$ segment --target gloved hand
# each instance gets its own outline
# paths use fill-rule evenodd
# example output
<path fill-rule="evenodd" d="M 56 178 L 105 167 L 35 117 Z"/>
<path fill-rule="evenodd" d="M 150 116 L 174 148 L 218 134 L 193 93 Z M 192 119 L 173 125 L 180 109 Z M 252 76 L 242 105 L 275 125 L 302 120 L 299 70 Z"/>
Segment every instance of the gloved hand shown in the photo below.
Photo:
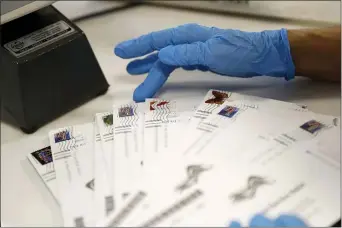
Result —
<path fill-rule="evenodd" d="M 251 220 L 248 227 L 307 227 L 307 225 L 299 218 L 295 216 L 289 215 L 281 215 L 275 219 L 269 219 L 262 215 L 255 215 Z M 232 228 L 240 228 L 241 226 L 239 222 L 235 221 L 234 221 L 230 223 L 229 227 Z"/>
<path fill-rule="evenodd" d="M 151 97 L 161 88 L 166 81 L 168 77 L 176 68 L 181 67 L 187 70 L 193 70 L 198 69 L 204 71 L 211 71 L 221 75 L 240 77 L 244 78 L 264 75 L 276 77 L 284 77 L 287 81 L 294 77 L 295 69 L 290 52 L 290 48 L 286 29 L 258 32 L 247 32 L 229 29 L 221 29 L 213 27 L 206 27 L 195 24 L 187 24 L 178 27 L 154 32 L 131 40 L 125 41 L 117 45 L 114 51 L 117 56 L 125 59 L 139 57 L 156 51 L 160 51 L 149 55 L 144 59 L 131 61 L 127 67 L 127 71 L 133 75 L 149 73 L 144 82 L 135 90 L 133 99 L 139 102 Z"/>

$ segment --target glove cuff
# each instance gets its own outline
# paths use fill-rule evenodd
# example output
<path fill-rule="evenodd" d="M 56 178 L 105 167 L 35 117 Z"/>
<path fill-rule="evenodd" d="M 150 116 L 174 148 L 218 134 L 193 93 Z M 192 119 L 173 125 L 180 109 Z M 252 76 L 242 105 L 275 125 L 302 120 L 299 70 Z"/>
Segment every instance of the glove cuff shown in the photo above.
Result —
<path fill-rule="evenodd" d="M 283 28 L 283 29 L 280 30 L 280 35 L 284 45 L 285 56 L 284 54 L 286 64 L 287 66 L 287 71 L 285 77 L 286 80 L 288 81 L 294 78 L 295 74 L 295 68 L 292 57 L 290 49 L 290 43 L 289 43 L 287 30 Z"/>

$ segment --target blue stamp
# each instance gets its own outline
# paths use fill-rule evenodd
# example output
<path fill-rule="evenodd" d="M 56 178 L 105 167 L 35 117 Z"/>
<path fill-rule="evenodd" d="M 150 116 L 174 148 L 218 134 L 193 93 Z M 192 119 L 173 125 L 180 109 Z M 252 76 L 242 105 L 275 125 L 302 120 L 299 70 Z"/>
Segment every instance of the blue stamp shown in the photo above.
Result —
<path fill-rule="evenodd" d="M 231 106 L 227 106 L 223 108 L 218 114 L 226 117 L 231 118 L 237 113 L 239 109 L 236 107 Z"/>
<path fill-rule="evenodd" d="M 54 135 L 55 143 L 57 143 L 69 140 L 71 139 L 70 132 L 67 130 L 59 132 Z"/>
<path fill-rule="evenodd" d="M 323 124 L 315 120 L 311 120 L 307 122 L 300 126 L 300 128 L 312 134 L 313 134 L 322 129 L 324 126 Z"/>
<path fill-rule="evenodd" d="M 32 153 L 31 153 L 34 158 L 36 158 L 36 159 L 41 165 L 45 165 L 52 162 L 53 160 L 52 158 L 51 147 L 49 146 L 39 150 Z"/>

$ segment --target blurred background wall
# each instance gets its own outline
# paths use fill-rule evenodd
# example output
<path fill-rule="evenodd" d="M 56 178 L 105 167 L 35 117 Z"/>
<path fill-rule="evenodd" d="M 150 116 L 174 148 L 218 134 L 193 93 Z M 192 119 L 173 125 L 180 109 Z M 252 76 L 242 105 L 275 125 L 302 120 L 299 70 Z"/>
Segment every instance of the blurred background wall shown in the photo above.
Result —
<path fill-rule="evenodd" d="M 77 19 L 92 14 L 100 13 L 104 11 L 109 11 L 116 8 L 124 7 L 132 3 L 145 3 L 167 7 L 174 7 L 181 9 L 202 10 L 220 13 L 231 13 L 252 16 L 286 19 L 287 20 L 303 20 L 315 22 L 335 23 L 340 24 L 341 1 L 253 1 L 186 1 L 185 0 L 175 1 L 136 0 L 137 1 L 59 1 L 53 4 L 67 16 L 72 19 Z"/>

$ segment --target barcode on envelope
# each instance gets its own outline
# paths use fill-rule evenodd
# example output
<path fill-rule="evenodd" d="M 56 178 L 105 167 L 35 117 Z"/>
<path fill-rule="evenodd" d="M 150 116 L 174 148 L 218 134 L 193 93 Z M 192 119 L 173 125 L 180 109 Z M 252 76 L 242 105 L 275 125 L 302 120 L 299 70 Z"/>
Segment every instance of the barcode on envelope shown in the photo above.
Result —
<path fill-rule="evenodd" d="M 113 211 L 114 209 L 114 200 L 113 196 L 109 196 L 105 197 L 106 213 L 107 215 Z"/>
<path fill-rule="evenodd" d="M 85 227 L 84 222 L 84 221 L 83 217 L 79 217 L 75 218 L 74 222 L 75 220 L 75 227 Z"/>
<path fill-rule="evenodd" d="M 128 203 L 119 213 L 113 220 L 110 224 L 109 227 L 118 227 L 127 217 L 139 204 L 139 203 L 143 201 L 143 199 L 148 195 L 144 192 L 141 191 L 137 193 Z"/>
<path fill-rule="evenodd" d="M 143 224 L 142 223 L 141 227 L 153 227 L 157 225 L 159 223 L 168 218 L 179 211 L 184 208 L 203 195 L 203 192 L 199 190 L 195 190 L 194 192 L 189 195 L 185 197 L 181 200 L 177 202 L 165 210 L 155 216 L 154 217 Z"/>
<path fill-rule="evenodd" d="M 101 136 L 98 132 L 98 134 L 96 134 L 95 139 L 96 142 L 100 142 L 101 140 Z"/>

